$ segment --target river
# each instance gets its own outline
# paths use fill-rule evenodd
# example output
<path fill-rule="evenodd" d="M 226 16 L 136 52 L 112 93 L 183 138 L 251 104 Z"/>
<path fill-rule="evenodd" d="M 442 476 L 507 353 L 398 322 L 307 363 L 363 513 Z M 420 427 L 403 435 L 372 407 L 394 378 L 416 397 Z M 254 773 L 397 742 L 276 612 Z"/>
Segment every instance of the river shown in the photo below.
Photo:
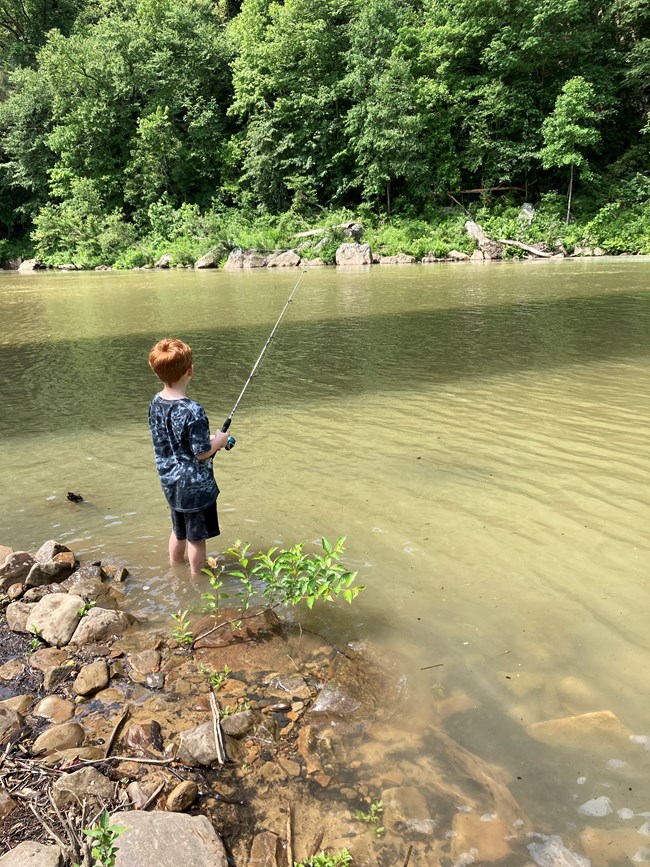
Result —
<path fill-rule="evenodd" d="M 347 535 L 345 560 L 367 587 L 354 604 L 318 607 L 300 619 L 334 641 L 369 638 L 394 659 L 409 684 L 409 705 L 416 720 L 422 695 L 467 695 L 470 709 L 448 718 L 446 728 L 465 746 L 509 772 L 514 792 L 541 831 L 562 836 L 601 821 L 609 827 L 638 827 L 650 813 L 649 758 L 650 581 L 649 506 L 650 259 L 631 258 L 307 271 L 261 368 L 245 394 L 231 428 L 238 445 L 215 459 L 222 535 L 213 553 L 241 538 L 257 549 Z M 147 365 L 147 350 L 162 336 L 179 336 L 195 348 L 195 372 L 190 394 L 205 406 L 214 429 L 227 417 L 298 276 L 298 271 L 199 272 L 66 273 L 0 273 L 0 437 L 0 543 L 32 550 L 51 537 L 65 542 L 85 561 L 112 554 L 128 564 L 130 605 L 151 623 L 171 627 L 170 613 L 195 602 L 199 591 L 180 585 L 166 565 L 167 513 L 155 472 L 147 423 L 148 404 L 158 385 Z M 531 738 L 530 724 L 603 709 L 614 713 L 633 736 L 631 758 L 612 749 L 571 750 Z M 604 820 L 585 815 L 582 804 L 607 796 L 612 811 Z M 68 490 L 85 497 L 79 505 L 66 500 Z"/>

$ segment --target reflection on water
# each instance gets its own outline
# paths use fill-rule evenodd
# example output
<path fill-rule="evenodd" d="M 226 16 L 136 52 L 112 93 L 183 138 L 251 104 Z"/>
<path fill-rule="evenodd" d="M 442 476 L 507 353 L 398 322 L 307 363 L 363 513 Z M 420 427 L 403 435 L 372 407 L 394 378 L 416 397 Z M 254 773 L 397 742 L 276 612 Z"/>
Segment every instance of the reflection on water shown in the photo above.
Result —
<path fill-rule="evenodd" d="M 465 746 L 509 772 L 512 791 L 542 833 L 576 836 L 585 827 L 642 828 L 650 807 L 646 670 L 650 661 L 648 565 L 648 412 L 650 327 L 650 261 L 638 259 L 308 272 L 258 374 L 235 416 L 236 449 L 217 458 L 222 535 L 217 550 L 243 537 L 258 548 L 347 534 L 348 560 L 369 587 L 353 606 L 312 612 L 305 621 L 338 641 L 368 636 L 394 655 L 408 676 L 413 718 L 418 721 L 418 697 L 467 695 L 472 706 L 446 719 L 447 730 Z M 227 416 L 292 287 L 297 274 L 140 273 L 0 275 L 1 471 L 0 542 L 33 549 L 52 536 L 66 542 L 85 559 L 114 554 L 129 563 L 131 604 L 139 613 L 168 625 L 170 612 L 196 604 L 203 588 L 190 586 L 166 566 L 168 518 L 154 469 L 147 424 L 147 405 L 157 386 L 145 360 L 154 341 L 171 333 L 193 343 L 197 360 L 192 396 L 204 403 L 215 429 Z M 622 721 L 618 739 L 602 730 L 576 736 L 543 729 L 546 720 L 610 710 Z M 594 817 L 588 805 L 608 797 L 612 812 Z M 66 501 L 68 490 L 84 494 L 80 505 Z"/>

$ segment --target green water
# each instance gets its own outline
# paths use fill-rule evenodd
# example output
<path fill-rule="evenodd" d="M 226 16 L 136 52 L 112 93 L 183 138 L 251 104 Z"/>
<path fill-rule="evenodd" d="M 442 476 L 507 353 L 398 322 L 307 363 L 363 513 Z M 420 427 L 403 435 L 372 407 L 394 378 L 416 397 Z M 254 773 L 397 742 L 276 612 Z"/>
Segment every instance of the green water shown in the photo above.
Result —
<path fill-rule="evenodd" d="M 306 274 L 268 355 L 235 415 L 236 448 L 216 459 L 222 534 L 214 552 L 242 537 L 258 548 L 347 534 L 347 560 L 369 588 L 352 607 L 317 610 L 305 621 L 335 641 L 369 637 L 392 655 L 408 680 L 412 713 L 423 695 L 467 691 L 476 708 L 448 719 L 447 729 L 464 744 L 512 774 L 512 791 L 545 833 L 570 834 L 589 824 L 631 827 L 650 806 L 648 739 L 650 568 L 649 518 L 650 259 L 628 259 L 311 271 Z M 197 367 L 190 394 L 204 404 L 215 429 L 226 418 L 295 281 L 298 272 L 173 272 L 0 275 L 0 543 L 32 550 L 50 537 L 66 542 L 84 559 L 116 555 L 131 569 L 130 605 L 148 621 L 165 624 L 190 591 L 170 576 L 165 563 L 168 517 L 155 472 L 147 424 L 148 402 L 158 386 L 146 363 L 148 349 L 160 336 L 177 335 L 193 345 Z M 636 737 L 634 757 L 561 753 L 530 739 L 527 724 L 595 710 L 612 710 Z M 614 812 L 604 820 L 586 819 L 576 807 L 606 794 Z M 531 677 L 537 685 L 522 697 L 511 691 L 517 678 Z M 86 500 L 80 506 L 66 501 L 66 491 L 80 492 Z"/>

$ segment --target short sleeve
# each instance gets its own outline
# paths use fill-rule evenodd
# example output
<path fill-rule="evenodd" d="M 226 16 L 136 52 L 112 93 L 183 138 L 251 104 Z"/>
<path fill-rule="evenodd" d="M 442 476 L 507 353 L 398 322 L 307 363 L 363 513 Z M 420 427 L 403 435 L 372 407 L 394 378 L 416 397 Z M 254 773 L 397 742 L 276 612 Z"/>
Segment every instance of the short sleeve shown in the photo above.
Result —
<path fill-rule="evenodd" d="M 211 447 L 211 442 L 208 418 L 203 408 L 199 407 L 193 418 L 188 423 L 188 432 L 190 448 L 192 452 L 195 456 L 209 451 Z"/>

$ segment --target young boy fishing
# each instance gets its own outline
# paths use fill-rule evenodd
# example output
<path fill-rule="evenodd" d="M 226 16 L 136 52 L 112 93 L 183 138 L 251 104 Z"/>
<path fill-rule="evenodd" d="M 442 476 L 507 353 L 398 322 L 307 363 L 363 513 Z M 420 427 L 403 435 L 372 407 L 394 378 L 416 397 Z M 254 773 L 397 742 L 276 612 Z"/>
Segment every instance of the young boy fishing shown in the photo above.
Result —
<path fill-rule="evenodd" d="M 218 487 L 213 474 L 212 457 L 228 443 L 228 434 L 220 431 L 211 436 L 207 416 L 201 405 L 186 396 L 186 390 L 193 374 L 193 361 L 191 347 L 176 338 L 166 338 L 158 342 L 149 352 L 149 365 L 165 387 L 150 401 L 149 422 L 157 468 L 163 491 L 171 510 L 172 528 L 169 540 L 169 560 L 172 565 L 184 562 L 186 547 L 192 575 L 199 575 L 206 562 L 206 539 L 220 535 L 217 508 Z"/>

